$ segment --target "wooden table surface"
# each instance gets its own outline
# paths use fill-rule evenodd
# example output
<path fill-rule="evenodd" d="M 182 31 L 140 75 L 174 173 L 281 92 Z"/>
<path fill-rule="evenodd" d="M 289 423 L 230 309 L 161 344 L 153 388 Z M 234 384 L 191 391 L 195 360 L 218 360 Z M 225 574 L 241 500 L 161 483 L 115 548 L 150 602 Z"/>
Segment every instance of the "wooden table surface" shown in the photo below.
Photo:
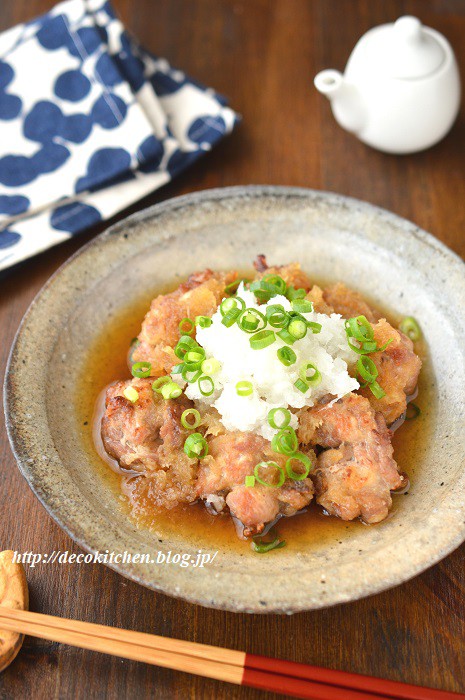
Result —
<path fill-rule="evenodd" d="M 174 183 L 138 204 L 133 210 L 181 193 L 219 186 L 260 183 L 302 186 L 336 191 L 383 206 L 429 230 L 459 254 L 465 255 L 465 121 L 464 108 L 448 138 L 431 150 L 414 156 L 393 157 L 371 150 L 340 129 L 331 117 L 329 103 L 312 88 L 313 75 L 327 66 L 342 69 L 355 42 L 369 27 L 412 13 L 445 34 L 451 41 L 465 76 L 465 3 L 460 0 L 229 0 L 113 0 L 125 23 L 147 47 L 230 97 L 232 105 L 244 116 L 239 130 Z M 33 610 L 92 621 L 409 682 L 465 692 L 465 549 L 464 545 L 438 565 L 394 590 L 351 604 L 293 616 L 250 616 L 205 609 L 150 592 L 101 565 L 57 565 L 27 569 Z M 0 698 L 233 698 L 262 698 L 262 693 L 29 638 L 15 663 L 0 676 Z M 0 549 L 39 552 L 57 550 L 80 551 L 41 507 L 17 470 L 2 423 L 0 427 Z M 1 372 L 20 319 L 38 290 L 56 269 L 97 231 L 92 231 L 35 258 L 0 281 Z M 51 0 L 0 0 L 0 30 L 51 8 Z"/>

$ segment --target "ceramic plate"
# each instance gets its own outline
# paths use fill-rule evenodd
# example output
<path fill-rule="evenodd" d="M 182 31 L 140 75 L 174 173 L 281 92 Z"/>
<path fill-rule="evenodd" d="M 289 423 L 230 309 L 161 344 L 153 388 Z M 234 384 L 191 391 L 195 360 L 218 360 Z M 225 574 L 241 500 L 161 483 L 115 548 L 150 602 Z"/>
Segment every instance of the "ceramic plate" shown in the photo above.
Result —
<path fill-rule="evenodd" d="M 277 187 L 246 187 L 200 192 L 163 203 L 122 221 L 84 247 L 46 285 L 27 312 L 12 349 L 5 387 L 5 402 L 9 435 L 21 471 L 51 516 L 85 550 L 137 553 L 178 552 L 195 554 L 204 543 L 186 530 L 174 532 L 162 541 L 146 529 L 136 528 L 119 504 L 118 499 L 95 468 L 87 434 L 79 421 L 75 407 L 78 380 L 89 347 L 110 316 L 118 313 L 144 294 L 174 283 L 198 268 L 245 268 L 261 252 L 276 264 L 298 260 L 307 272 L 322 280 L 342 280 L 385 306 L 418 318 L 430 350 L 431 420 L 415 451 L 415 477 L 408 498 L 397 497 L 393 516 L 379 526 L 355 527 L 348 538 L 330 537 L 296 552 L 292 547 L 262 556 L 223 542 L 212 565 L 202 568 L 136 563 L 112 565 L 121 574 L 151 588 L 203 605 L 235 611 L 266 612 L 291 612 L 312 609 L 361 598 L 403 582 L 441 559 L 465 539 L 465 432 L 463 422 L 465 346 L 465 279 L 463 262 L 435 238 L 393 214 L 355 200 L 327 193 Z"/>

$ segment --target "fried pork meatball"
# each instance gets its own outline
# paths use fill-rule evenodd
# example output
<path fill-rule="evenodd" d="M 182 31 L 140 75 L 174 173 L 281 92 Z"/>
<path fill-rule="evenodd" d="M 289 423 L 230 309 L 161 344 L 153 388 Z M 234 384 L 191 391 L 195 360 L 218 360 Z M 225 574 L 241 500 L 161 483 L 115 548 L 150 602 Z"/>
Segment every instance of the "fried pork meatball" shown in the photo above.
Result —
<path fill-rule="evenodd" d="M 385 319 L 381 319 L 377 324 L 373 326 L 374 334 L 378 347 L 382 347 L 388 341 L 393 340 L 383 352 L 371 353 L 370 357 L 378 369 L 377 381 L 385 392 L 385 396 L 377 400 L 368 387 L 361 390 L 362 394 L 367 397 L 374 409 L 382 413 L 388 425 L 390 425 L 405 412 L 407 405 L 407 396 L 413 393 L 416 387 L 422 363 L 419 357 L 415 354 L 413 343 L 410 338 L 392 327 Z"/>
<path fill-rule="evenodd" d="M 197 461 L 187 457 L 183 450 L 184 443 L 189 432 L 182 427 L 180 420 L 182 412 L 193 405 L 184 395 L 174 400 L 165 400 L 151 390 L 151 379 L 135 379 L 116 382 L 107 389 L 105 412 L 101 425 L 101 435 L 106 452 L 117 461 L 122 469 L 140 473 L 141 477 L 132 481 L 133 485 L 139 484 L 139 488 L 150 489 L 155 505 L 170 508 L 182 502 L 191 502 L 195 500 L 195 469 Z M 134 404 L 123 396 L 123 392 L 128 387 L 133 387 L 140 395 Z"/>
<path fill-rule="evenodd" d="M 266 524 L 272 521 L 280 514 L 291 515 L 308 505 L 313 496 L 313 485 L 310 479 L 295 481 L 288 480 L 279 488 L 270 488 L 257 483 L 253 488 L 244 486 L 245 477 L 254 473 L 255 465 L 262 461 L 274 461 L 283 468 L 287 458 L 272 451 L 270 443 L 254 433 L 229 432 L 209 440 L 209 455 L 201 461 L 198 474 L 197 491 L 199 497 L 215 505 L 216 510 L 222 510 L 226 504 L 232 515 L 244 525 L 244 536 L 262 532 Z"/>
<path fill-rule="evenodd" d="M 172 367 L 179 362 L 174 353 L 174 348 L 181 335 L 179 324 L 182 319 L 187 317 L 193 320 L 199 315 L 211 316 L 217 309 L 219 304 L 225 295 L 224 288 L 238 276 L 235 272 L 227 273 L 218 273 L 207 270 L 191 275 L 188 280 L 172 293 L 158 296 L 152 301 L 150 309 L 146 315 L 138 338 L 139 344 L 135 349 L 132 355 L 132 362 L 146 361 L 151 363 L 151 376 L 159 376 L 169 373 Z"/>
<path fill-rule="evenodd" d="M 310 442 L 329 448 L 319 455 L 314 478 L 318 503 L 329 513 L 345 520 L 361 517 L 366 523 L 375 523 L 385 519 L 392 503 L 390 491 L 403 486 L 403 479 L 392 456 L 391 436 L 381 413 L 376 413 L 366 398 L 352 393 L 333 403 L 304 409 L 299 412 L 300 425 L 298 433 L 299 440 L 304 443 Z"/>

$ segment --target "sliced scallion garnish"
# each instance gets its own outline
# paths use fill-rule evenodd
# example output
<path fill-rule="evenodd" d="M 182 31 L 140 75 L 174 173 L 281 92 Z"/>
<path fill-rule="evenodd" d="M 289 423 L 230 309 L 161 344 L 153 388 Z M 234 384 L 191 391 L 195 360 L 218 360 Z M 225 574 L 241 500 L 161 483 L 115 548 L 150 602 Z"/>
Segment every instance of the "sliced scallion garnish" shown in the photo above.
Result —
<path fill-rule="evenodd" d="M 245 482 L 244 482 L 246 487 L 254 487 L 255 485 L 255 476 L 253 475 L 247 475 L 245 478 Z"/>
<path fill-rule="evenodd" d="M 253 537 L 251 545 L 253 551 L 260 554 L 270 552 L 270 551 L 284 547 L 286 544 L 285 540 L 280 541 L 279 538 L 273 530 L 270 530 L 265 537 L 263 536 L 257 536 Z"/>
<path fill-rule="evenodd" d="M 241 314 L 241 310 L 237 308 L 233 308 L 225 313 L 222 319 L 222 324 L 229 328 L 236 322 Z"/>
<path fill-rule="evenodd" d="M 196 316 L 195 321 L 195 325 L 198 326 L 202 328 L 207 328 L 211 326 L 213 322 L 211 318 L 207 316 Z"/>
<path fill-rule="evenodd" d="M 296 338 L 292 335 L 289 333 L 288 329 L 284 328 L 276 334 L 282 341 L 289 345 L 293 344 L 295 342 Z"/>
<path fill-rule="evenodd" d="M 182 394 L 182 390 L 180 386 L 172 381 L 164 384 L 161 388 L 160 392 L 164 399 L 168 400 L 178 398 Z"/>
<path fill-rule="evenodd" d="M 305 393 L 308 391 L 309 385 L 305 382 L 299 378 L 299 380 L 298 378 L 294 384 L 294 385 L 301 393 Z"/>
<path fill-rule="evenodd" d="M 283 365 L 287 367 L 295 363 L 297 358 L 296 353 L 290 348 L 286 346 L 279 349 L 277 353 L 278 358 Z"/>
<path fill-rule="evenodd" d="M 129 387 L 125 388 L 123 392 L 123 396 L 132 403 L 134 403 L 138 400 L 139 396 L 139 394 L 137 390 L 133 387 L 129 386 Z"/>
<path fill-rule="evenodd" d="M 402 320 L 398 328 L 414 342 L 418 341 L 422 335 L 420 327 L 418 323 L 414 317 L 408 316 Z"/>
<path fill-rule="evenodd" d="M 208 455 L 208 444 L 207 442 L 201 433 L 194 433 L 188 436 L 184 444 L 184 451 L 189 458 L 198 459 L 202 459 Z"/>
<path fill-rule="evenodd" d="M 196 340 L 187 335 L 183 335 L 178 342 L 174 349 L 175 354 L 179 359 L 184 360 L 185 355 L 189 350 L 198 346 Z"/>
<path fill-rule="evenodd" d="M 266 329 L 267 321 L 264 315 L 259 311 L 253 308 L 247 308 L 240 315 L 237 322 L 239 327 L 244 331 L 248 333 L 253 333 Z"/>
<path fill-rule="evenodd" d="M 286 296 L 291 302 L 298 299 L 303 299 L 306 295 L 306 293 L 305 289 L 301 288 L 296 289 L 293 286 L 289 286 L 286 292 Z"/>
<path fill-rule="evenodd" d="M 137 362 L 132 365 L 131 370 L 132 375 L 137 378 L 145 378 L 149 376 L 151 371 L 152 366 L 150 362 L 141 361 L 143 362 Z"/>
<path fill-rule="evenodd" d="M 217 373 L 221 367 L 221 363 L 214 358 L 208 358 L 202 362 L 201 368 L 202 372 L 207 375 L 211 375 Z"/>
<path fill-rule="evenodd" d="M 181 416 L 181 423 L 184 428 L 191 430 L 196 428 L 200 425 L 201 421 L 201 416 L 198 410 L 194 409 L 186 409 Z M 192 415 L 193 420 L 190 419 Z"/>
<path fill-rule="evenodd" d="M 302 381 L 308 385 L 312 386 L 316 386 L 320 384 L 322 380 L 322 375 L 314 364 L 310 363 L 306 363 L 300 367 L 299 372 L 299 376 Z"/>
<path fill-rule="evenodd" d="M 305 479 L 308 475 L 312 468 L 312 462 L 308 456 L 301 452 L 295 452 L 286 462 L 285 466 L 287 474 L 291 479 L 299 481 Z M 303 465 L 303 471 L 295 471 L 293 467 L 293 462 L 295 461 Z"/>
<path fill-rule="evenodd" d="M 313 311 L 313 304 L 309 300 L 301 299 L 295 299 L 291 301 L 292 308 L 295 312 L 302 313 L 309 313 Z"/>
<path fill-rule="evenodd" d="M 201 368 L 195 369 L 191 369 L 186 365 L 184 363 L 181 373 L 182 378 L 188 383 L 191 384 L 197 382 L 197 381 L 201 375 Z"/>
<path fill-rule="evenodd" d="M 283 469 L 274 461 L 262 461 L 255 466 L 254 471 L 254 475 L 257 482 L 264 486 L 272 488 L 280 488 L 283 484 L 285 480 L 285 474 Z M 265 471 L 264 475 L 271 473 L 271 477 L 268 481 L 261 477 L 264 470 Z"/>
<path fill-rule="evenodd" d="M 304 338 L 307 332 L 307 325 L 306 321 L 302 318 L 292 318 L 287 328 L 288 333 L 296 340 Z"/>
<path fill-rule="evenodd" d="M 223 300 L 220 305 L 220 312 L 223 317 L 231 311 L 235 310 L 242 311 L 245 307 L 245 303 L 243 299 L 239 297 L 230 297 Z"/>
<path fill-rule="evenodd" d="M 279 407 L 274 409 L 270 410 L 267 417 L 269 425 L 274 429 L 279 430 L 286 428 L 289 424 L 291 419 L 291 414 L 288 409 Z"/>
<path fill-rule="evenodd" d="M 275 342 L 276 338 L 275 333 L 269 330 L 262 330 L 255 334 L 250 338 L 250 344 L 251 348 L 255 350 L 262 349 L 270 345 Z"/>
<path fill-rule="evenodd" d="M 251 382 L 249 381 L 240 381 L 236 383 L 236 391 L 237 395 L 243 397 L 251 395 L 253 392 L 253 386 Z"/>
<path fill-rule="evenodd" d="M 372 359 L 364 355 L 358 359 L 357 364 L 357 369 L 358 373 L 364 381 L 370 383 L 375 381 L 378 375 L 378 370 Z"/>
<path fill-rule="evenodd" d="M 296 452 L 298 447 L 298 439 L 295 430 L 288 426 L 280 430 L 273 438 L 271 444 L 273 451 L 290 456 Z"/>
<path fill-rule="evenodd" d="M 235 293 L 242 282 L 245 284 L 251 281 L 247 278 L 239 278 L 232 282 L 226 286 L 224 290 L 225 294 L 230 295 L 234 294 Z"/>
<path fill-rule="evenodd" d="M 194 322 L 190 319 L 186 317 L 180 321 L 179 325 L 179 329 L 182 334 L 190 334 L 194 331 L 195 327 L 195 326 Z"/>
<path fill-rule="evenodd" d="M 157 393 L 161 393 L 161 390 L 163 386 L 172 382 L 172 380 L 170 376 L 164 376 L 155 380 L 152 384 L 152 390 Z"/>
<path fill-rule="evenodd" d="M 386 395 L 384 390 L 382 388 L 378 383 L 377 381 L 374 381 L 368 384 L 368 385 L 375 398 L 380 399 L 384 397 Z"/>
<path fill-rule="evenodd" d="M 215 385 L 211 377 L 206 375 L 202 375 L 198 380 L 198 384 L 200 393 L 204 396 L 211 396 L 214 392 Z"/>

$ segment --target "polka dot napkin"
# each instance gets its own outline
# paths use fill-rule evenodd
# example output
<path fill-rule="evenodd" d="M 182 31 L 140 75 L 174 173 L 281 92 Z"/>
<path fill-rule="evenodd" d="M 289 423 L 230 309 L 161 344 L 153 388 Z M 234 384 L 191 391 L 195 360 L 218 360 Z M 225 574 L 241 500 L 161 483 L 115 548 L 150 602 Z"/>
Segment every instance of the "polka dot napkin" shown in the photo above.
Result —
<path fill-rule="evenodd" d="M 7 268 L 76 234 L 101 220 L 105 220 L 170 180 L 233 129 L 239 117 L 226 105 L 225 99 L 141 48 L 127 33 L 108 2 L 101 0 L 68 0 L 57 5 L 48 14 L 0 34 L 0 270 Z"/>

